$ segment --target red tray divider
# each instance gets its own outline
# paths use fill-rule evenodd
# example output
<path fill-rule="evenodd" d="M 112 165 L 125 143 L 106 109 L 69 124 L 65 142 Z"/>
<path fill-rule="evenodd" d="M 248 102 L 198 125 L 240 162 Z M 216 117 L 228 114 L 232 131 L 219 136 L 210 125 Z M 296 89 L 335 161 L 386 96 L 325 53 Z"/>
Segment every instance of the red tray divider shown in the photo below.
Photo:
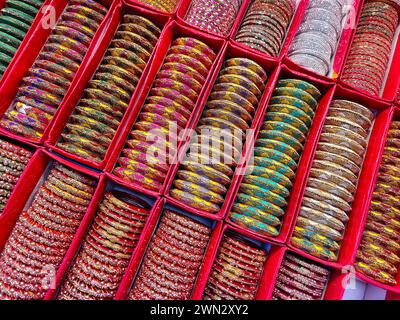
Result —
<path fill-rule="evenodd" d="M 82 96 L 83 92 L 87 85 L 94 75 L 103 59 L 105 53 L 120 23 L 122 15 L 126 13 L 142 15 L 149 18 L 163 29 L 169 20 L 168 16 L 164 16 L 142 8 L 133 6 L 123 2 L 117 4 L 113 9 L 110 20 L 105 28 L 103 32 L 103 36 L 100 40 L 95 51 L 90 56 L 91 59 L 83 66 L 83 71 L 76 79 L 71 86 L 71 94 L 65 98 L 60 106 L 60 110 L 51 127 L 49 134 L 45 143 L 47 147 L 64 156 L 99 170 L 103 170 L 112 154 L 126 122 L 134 107 L 152 64 L 155 56 L 155 52 L 160 42 L 160 38 L 147 64 L 133 93 L 128 107 L 126 111 L 102 161 L 96 161 L 72 154 L 60 148 L 56 145 L 63 130 L 69 118 L 74 111 Z"/>

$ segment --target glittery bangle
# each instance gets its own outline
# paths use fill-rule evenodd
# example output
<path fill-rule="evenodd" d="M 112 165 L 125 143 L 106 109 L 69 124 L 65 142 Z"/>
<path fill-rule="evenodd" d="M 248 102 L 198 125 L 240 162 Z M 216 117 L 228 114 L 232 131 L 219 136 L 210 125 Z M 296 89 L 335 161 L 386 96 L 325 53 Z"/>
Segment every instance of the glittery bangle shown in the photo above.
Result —
<path fill-rule="evenodd" d="M 60 180 L 66 184 L 70 185 L 76 188 L 77 189 L 81 190 L 88 194 L 90 194 L 94 193 L 95 189 L 94 187 L 90 186 L 70 177 L 62 172 L 57 170 L 58 169 L 52 169 L 48 177 L 48 179 L 53 177 Z"/>
<path fill-rule="evenodd" d="M 321 299 L 323 291 L 318 289 L 314 289 L 307 286 L 302 283 L 298 282 L 295 280 L 282 274 L 279 274 L 278 279 L 278 281 L 282 282 L 284 284 L 292 287 L 299 290 L 303 291 L 308 294 L 312 295 L 315 299 Z"/>
<path fill-rule="evenodd" d="M 4 166 L 8 167 L 17 171 L 17 172 L 21 172 L 24 170 L 25 166 L 16 161 L 7 159 L 2 157 L 0 157 L 0 164 Z"/>
<path fill-rule="evenodd" d="M 224 243 L 229 243 L 235 246 L 238 246 L 242 251 L 246 251 L 252 254 L 260 256 L 265 256 L 265 252 L 264 250 L 253 247 L 250 246 L 239 240 L 229 236 L 224 236 L 223 240 L 221 241 Z"/>
<path fill-rule="evenodd" d="M 63 225 L 64 224 L 72 230 L 77 230 L 77 229 L 81 223 L 81 220 L 75 219 L 70 219 L 64 216 L 60 215 L 59 215 L 55 212 L 47 209 L 41 206 L 37 203 L 32 203 L 30 210 L 31 209 L 32 209 L 40 215 L 44 217 L 46 219 L 53 222 L 54 223 L 59 225 Z"/>
<path fill-rule="evenodd" d="M 181 267 L 187 268 L 191 268 L 195 269 L 198 268 L 198 264 L 199 264 L 197 261 L 193 262 L 186 260 L 180 257 L 178 259 L 177 256 L 169 253 L 158 247 L 153 245 L 152 244 L 149 248 L 149 252 L 150 252 L 165 259 L 170 262 Z"/>
<path fill-rule="evenodd" d="M 42 262 L 44 264 L 53 264 L 57 265 L 61 262 L 60 257 L 56 256 L 51 256 L 43 254 L 44 253 L 34 252 L 35 249 L 32 244 L 31 247 L 28 247 L 28 243 L 26 241 L 23 243 L 19 241 L 15 238 L 10 238 L 9 245 L 15 250 L 17 250 L 26 257 L 31 259 L 34 260 Z"/>
<path fill-rule="evenodd" d="M 92 226 L 92 230 L 94 231 L 103 238 L 113 244 L 113 248 L 119 248 L 124 251 L 132 251 L 135 246 L 136 241 L 140 238 L 140 234 L 132 235 L 132 238 L 124 236 L 120 236 L 116 235 L 112 232 L 111 231 L 111 227 L 103 226 L 98 223 L 95 222 Z"/>
<path fill-rule="evenodd" d="M 227 241 L 223 241 L 228 238 L 226 238 L 221 241 L 221 248 L 224 248 L 228 250 L 236 252 L 237 254 L 253 261 L 258 261 L 264 263 L 266 259 L 265 251 L 264 253 L 262 252 L 258 254 L 256 253 L 252 253 L 248 251 L 242 251 L 241 248 L 236 247 L 236 242 L 235 244 L 231 244 Z"/>
<path fill-rule="evenodd" d="M 48 189 L 47 190 L 46 186 L 42 186 L 39 190 L 36 197 L 42 197 L 47 201 L 63 208 L 64 208 L 69 211 L 74 211 L 82 214 L 82 219 L 85 212 L 86 214 L 87 207 L 78 204 L 72 203 L 61 197 L 54 194 Z"/>
<path fill-rule="evenodd" d="M 131 227 L 117 221 L 104 214 L 100 211 L 97 216 L 97 220 L 98 218 L 101 223 L 106 224 L 121 232 L 127 233 L 127 234 L 136 232 L 139 233 L 143 230 L 143 226 L 135 227 Z"/>
<path fill-rule="evenodd" d="M 185 267 L 181 267 L 175 264 L 171 264 L 171 262 L 157 255 L 150 251 L 148 251 L 146 255 L 146 258 L 144 262 L 144 265 L 152 265 L 163 270 L 172 274 L 177 277 L 182 277 L 190 279 L 196 275 L 197 271 L 198 270 L 195 270 L 189 269 Z M 182 280 L 183 282 L 190 281 L 188 280 L 184 281 Z"/>
<path fill-rule="evenodd" d="M 14 169 L 4 165 L 0 164 L 0 172 L 3 173 L 14 176 L 15 177 L 19 178 L 21 176 L 22 172 L 22 171 Z"/>
<path fill-rule="evenodd" d="M 97 269 L 80 259 L 76 261 L 74 267 L 72 268 L 76 268 L 81 270 L 85 273 L 90 275 L 101 281 L 110 282 L 114 283 L 118 285 L 123 277 L 123 273 L 118 273 L 120 274 L 115 275 L 108 272 Z"/>
<path fill-rule="evenodd" d="M 4 249 L 4 254 L 8 256 L 12 259 L 21 263 L 35 268 L 39 268 L 42 269 L 43 267 L 43 263 L 37 260 L 32 259 L 26 256 L 17 249 L 16 249 L 11 245 L 6 245 Z"/>
<path fill-rule="evenodd" d="M 280 273 L 295 279 L 298 282 L 313 288 L 316 289 L 323 290 L 328 279 L 326 277 L 322 282 L 314 280 L 316 279 L 311 279 L 307 277 L 300 274 L 291 272 L 292 271 L 288 269 L 284 266 L 281 266 L 280 271 Z"/>
<path fill-rule="evenodd" d="M 320 267 L 317 265 L 313 263 L 309 263 L 291 254 L 288 254 L 284 257 L 310 270 L 318 273 L 325 276 L 328 276 L 330 273 L 327 269 Z"/>
<path fill-rule="evenodd" d="M 140 276 L 143 283 L 148 284 L 148 281 L 151 281 L 165 288 L 167 288 L 176 292 L 181 292 L 186 294 L 190 293 L 193 288 L 193 283 L 195 279 L 190 283 L 186 284 L 168 280 L 164 278 L 160 277 L 155 273 L 146 268 L 142 268 L 141 271 Z"/>
<path fill-rule="evenodd" d="M 28 227 L 34 232 L 46 238 L 64 242 L 65 243 L 70 243 L 72 240 L 74 235 L 72 234 L 68 234 L 61 232 L 55 231 L 40 225 L 36 222 L 30 218 L 27 212 L 23 212 L 20 219 L 21 223 Z"/>
<path fill-rule="evenodd" d="M 20 178 L 6 173 L 1 173 L 0 171 L 0 181 L 6 182 L 14 186 L 15 186 L 19 179 Z"/>
<path fill-rule="evenodd" d="M 83 271 L 76 269 L 78 268 L 73 268 L 70 272 L 68 276 L 69 280 L 75 282 L 81 282 L 100 290 L 111 290 L 115 292 L 118 287 L 118 282 L 117 284 L 107 281 L 99 281 L 97 280 L 92 276 L 83 272 Z"/>
<path fill-rule="evenodd" d="M 168 257 L 166 257 L 158 255 L 151 250 L 147 250 L 145 261 L 149 259 L 156 262 L 156 264 L 158 260 L 164 262 L 162 263 L 163 265 L 167 264 L 172 265 L 176 268 L 175 269 L 174 271 L 182 275 L 195 276 L 196 273 L 197 275 L 197 270 L 192 269 L 187 266 L 181 266 L 175 263 L 175 259 L 168 259 Z"/>
<path fill-rule="evenodd" d="M 207 234 L 207 236 L 210 232 L 210 229 L 206 226 L 200 223 L 196 223 L 196 222 L 190 219 L 184 217 L 169 210 L 165 210 L 164 212 L 164 216 L 182 225 L 183 226 L 196 231 L 203 234 Z"/>
<path fill-rule="evenodd" d="M 276 288 L 280 289 L 290 295 L 300 300 L 314 300 L 312 296 L 300 291 L 293 288 L 291 288 L 279 281 L 277 281 L 275 285 Z"/>
<path fill-rule="evenodd" d="M 3 265 L 2 268 L 2 280 L 12 286 L 16 289 L 18 289 L 26 291 L 39 292 L 43 290 L 43 287 L 40 280 L 43 280 L 43 275 L 42 277 L 38 276 L 35 277 L 21 273 L 17 272 L 11 267 Z"/>
<path fill-rule="evenodd" d="M 39 206 L 43 208 L 44 209 L 57 214 L 66 218 L 72 221 L 81 221 L 83 217 L 83 214 L 68 210 L 59 206 L 48 201 L 42 197 L 41 198 L 40 196 L 36 198 L 32 204 L 32 206 Z"/>
<path fill-rule="evenodd" d="M 119 199 L 114 195 L 112 193 L 108 193 L 106 196 L 107 199 L 118 208 L 123 208 L 129 211 L 134 214 L 148 215 L 148 211 L 146 210 L 130 204 Z"/>
<path fill-rule="evenodd" d="M 49 229 L 64 233 L 68 233 L 72 235 L 75 234 L 78 227 L 71 227 L 65 224 L 60 224 L 52 221 L 44 217 L 40 211 L 33 207 L 30 207 L 27 212 L 31 219 L 41 226 Z"/>
<path fill-rule="evenodd" d="M 282 262 L 282 266 L 284 266 L 292 270 L 297 274 L 313 279 L 317 281 L 323 282 L 327 280 L 327 276 L 322 275 L 311 270 L 306 268 L 306 267 L 296 264 L 286 259 Z"/>
<path fill-rule="evenodd" d="M 213 270 L 210 274 L 209 278 L 214 280 L 222 285 L 228 286 L 229 287 L 234 288 L 234 290 L 242 294 L 243 293 L 251 295 L 253 295 L 253 300 L 254 298 L 255 293 L 256 294 L 258 286 L 257 284 L 253 285 L 248 285 L 234 279 L 226 277 L 224 274 L 220 273 L 216 270 Z"/>
<path fill-rule="evenodd" d="M 170 228 L 177 231 L 186 236 L 201 240 L 207 241 L 209 238 L 208 234 L 203 234 L 196 231 L 192 229 L 188 229 L 187 227 L 182 226 L 178 223 L 164 217 L 161 219 L 161 223 Z"/>
<path fill-rule="evenodd" d="M 225 264 L 221 263 L 217 258 L 214 263 L 213 266 L 212 270 L 214 270 L 218 273 L 224 275 L 230 279 L 249 285 L 257 285 L 258 282 L 261 276 L 263 269 L 264 268 L 259 268 L 255 273 L 247 272 L 243 270 L 243 272 L 238 268 L 230 266 L 230 265 L 225 263 Z"/>
<path fill-rule="evenodd" d="M 15 230 L 11 236 L 12 241 L 14 241 L 14 237 L 18 239 L 19 243 L 22 243 L 25 247 L 38 252 L 38 253 L 56 257 L 60 255 L 60 252 L 62 255 L 62 251 L 66 251 L 65 250 L 55 247 L 51 247 L 45 244 L 42 244 L 28 237 L 24 234 L 16 230 Z"/>
<path fill-rule="evenodd" d="M 19 163 L 21 166 L 25 167 L 29 161 L 30 159 L 15 154 L 15 153 L 0 149 L 0 157 L 8 159 L 10 161 L 14 161 L 15 163 Z"/>
<path fill-rule="evenodd" d="M 75 204 L 83 206 L 88 206 L 90 202 L 90 200 L 83 199 L 64 191 L 57 186 L 53 184 L 49 181 L 46 181 L 44 185 L 45 187 L 57 196 Z"/>
<path fill-rule="evenodd" d="M 242 293 L 237 291 L 232 288 L 229 288 L 219 283 L 214 279 L 213 278 L 209 278 L 207 285 L 209 287 L 215 291 L 218 292 L 222 292 L 222 294 L 227 294 L 233 297 L 237 300 L 250 300 L 254 299 L 254 295 L 246 293 Z"/>
<path fill-rule="evenodd" d="M 82 261 L 83 261 L 92 267 L 104 272 L 117 276 L 123 274 L 124 271 L 129 261 L 126 259 L 115 259 L 109 258 L 103 254 L 97 251 L 91 246 L 84 243 L 83 248 L 81 253 Z"/>
<path fill-rule="evenodd" d="M 113 248 L 122 249 L 118 246 L 117 246 L 113 243 L 104 239 L 99 239 L 98 235 L 96 235 L 94 231 L 91 230 L 88 235 L 86 239 L 87 243 L 91 245 L 92 247 L 98 251 L 103 253 L 109 256 L 113 256 L 118 259 L 129 259 L 130 255 L 128 254 L 119 252 Z M 107 247 L 104 245 L 106 243 Z M 126 250 L 129 251 L 131 250 Z"/>
<path fill-rule="evenodd" d="M 106 206 L 109 205 L 105 202 L 103 202 L 99 207 L 99 215 L 101 215 L 108 218 L 113 220 L 130 228 L 130 229 L 143 228 L 145 224 L 145 221 L 141 220 L 133 219 L 128 219 L 125 217 L 120 215 L 118 211 L 114 211 L 109 209 L 110 208 Z"/>
<path fill-rule="evenodd" d="M 261 261 L 250 260 L 245 257 L 240 255 L 237 251 L 231 248 L 227 249 L 227 248 L 221 246 L 219 249 L 219 254 L 227 256 L 238 261 L 244 265 L 248 265 L 253 267 L 256 268 L 263 268 L 261 267 L 265 264 L 263 263 L 265 262 Z"/>
<path fill-rule="evenodd" d="M 106 271 L 117 273 L 122 271 L 128 264 L 130 257 L 124 257 L 117 255 L 110 256 L 111 252 L 107 252 L 107 248 L 103 248 L 98 245 L 93 247 L 93 241 L 91 238 L 87 237 L 83 246 L 82 257 L 88 261 L 95 263 L 98 268 L 98 263 L 102 263 L 104 267 L 107 267 Z"/>
<path fill-rule="evenodd" d="M 7 142 L 3 140 L 0 140 L 0 149 L 2 150 L 6 150 L 15 154 L 19 155 L 28 159 L 32 157 L 32 153 L 29 151 L 23 148 L 17 146 L 13 144 Z"/>
<path fill-rule="evenodd" d="M 145 278 L 140 278 L 139 281 L 140 281 L 140 285 L 143 285 L 151 289 L 164 295 L 164 299 L 174 299 L 185 300 L 185 294 L 181 292 L 177 292 L 168 288 L 163 287 L 154 282 L 150 281 Z"/>
<path fill-rule="evenodd" d="M 207 240 L 199 239 L 192 238 L 180 232 L 169 227 L 164 224 L 159 224 L 159 229 L 173 236 L 177 239 L 185 243 L 187 243 L 195 247 L 204 248 L 205 248 L 208 242 L 208 238 Z"/>
<path fill-rule="evenodd" d="M 162 230 L 158 230 L 154 236 L 152 240 L 152 242 L 163 241 L 175 247 L 198 256 L 203 254 L 204 250 L 205 249 L 201 248 L 194 247 L 181 241 L 180 241 L 172 236 L 167 234 L 163 231 Z"/>
<path fill-rule="evenodd" d="M 68 282 L 65 284 L 65 288 L 71 293 L 73 291 L 75 296 L 79 297 L 79 300 L 98 299 L 112 299 L 113 295 L 113 293 L 105 290 L 103 290 L 91 288 L 87 285 L 83 283 L 79 282 L 80 283 L 72 282 Z"/>
<path fill-rule="evenodd" d="M 148 213 L 144 214 L 139 213 L 141 212 L 133 213 L 126 210 L 122 207 L 117 207 L 106 199 L 103 203 L 108 209 L 112 211 L 117 213 L 123 218 L 130 220 L 135 220 L 144 221 L 142 220 L 148 217 Z"/>
<path fill-rule="evenodd" d="M 228 272 L 234 276 L 244 278 L 242 279 L 247 279 L 251 280 L 256 279 L 259 277 L 259 271 L 257 270 L 254 272 L 240 268 L 240 267 L 230 264 L 224 261 L 217 256 L 214 262 L 214 264 L 213 268 L 226 272 Z"/>
<path fill-rule="evenodd" d="M 91 186 L 89 187 L 94 187 L 96 186 L 96 182 L 95 179 L 91 178 L 79 173 L 72 170 L 58 163 L 54 163 L 54 168 L 60 171 L 70 177 L 82 183 Z"/>
<path fill-rule="evenodd" d="M 14 229 L 17 232 L 19 232 L 30 239 L 34 242 L 38 243 L 45 246 L 54 247 L 60 249 L 66 249 L 69 247 L 69 243 L 62 242 L 47 238 L 40 235 L 32 231 L 31 229 L 20 223 L 17 223 Z"/>
<path fill-rule="evenodd" d="M 152 242 L 160 249 L 167 251 L 171 254 L 175 255 L 186 260 L 194 262 L 201 261 L 203 257 L 203 255 L 195 255 L 194 253 L 180 249 L 180 247 L 174 246 L 171 244 L 165 241 L 154 236 Z"/>
<path fill-rule="evenodd" d="M 258 268 L 248 264 L 244 263 L 241 261 L 224 254 L 225 253 L 220 252 L 218 256 L 218 258 L 234 267 L 241 268 L 239 269 L 245 270 L 252 273 L 257 274 L 259 269 Z"/>
<path fill-rule="evenodd" d="M 188 275 L 182 275 L 176 272 L 174 272 L 173 268 L 175 267 L 170 264 L 167 265 L 170 266 L 170 269 L 166 268 L 162 263 L 161 265 L 159 260 L 156 264 L 152 259 L 147 259 L 144 263 L 144 267 L 148 268 L 148 269 L 157 274 L 158 274 L 159 277 L 168 279 L 175 282 L 180 282 L 184 284 L 188 284 L 193 283 L 193 277 L 192 277 Z"/>
<path fill-rule="evenodd" d="M 160 300 L 178 300 L 182 299 L 181 295 L 174 293 L 166 288 L 158 287 L 155 285 L 148 286 L 141 282 L 136 284 L 135 285 L 133 289 L 132 289 L 130 297 L 134 297 L 136 292 L 140 295 L 140 293 L 144 291 L 145 296 L 147 296 L 149 300 L 157 299 Z"/>

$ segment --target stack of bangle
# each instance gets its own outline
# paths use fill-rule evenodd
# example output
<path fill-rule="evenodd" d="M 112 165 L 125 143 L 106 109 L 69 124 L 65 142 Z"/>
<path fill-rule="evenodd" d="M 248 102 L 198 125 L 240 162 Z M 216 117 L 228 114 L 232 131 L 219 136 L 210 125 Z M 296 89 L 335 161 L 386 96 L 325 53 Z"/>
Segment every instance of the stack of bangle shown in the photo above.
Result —
<path fill-rule="evenodd" d="M 292 239 L 292 244 L 298 248 L 314 256 L 330 261 L 337 261 L 342 239 L 346 230 L 346 224 L 349 219 L 355 192 L 368 141 L 368 137 L 374 118 L 373 112 L 361 105 L 350 101 L 342 100 L 334 100 L 329 108 L 328 113 L 317 148 L 303 200 Z"/>
<path fill-rule="evenodd" d="M 222 240 L 207 283 L 203 297 L 206 300 L 253 300 L 255 299 L 267 256 L 265 250 L 250 242 L 236 236 L 230 235 L 224 235 Z"/>
<path fill-rule="evenodd" d="M 7 0 L 4 8 L 0 10 L 0 78 L 4 73 L 26 35 L 44 1 L 45 0 L 27 0 L 23 1 Z"/>
<path fill-rule="evenodd" d="M 147 189 L 157 191 L 161 189 L 166 177 L 170 162 L 176 151 L 180 133 L 187 127 L 191 115 L 194 111 L 199 96 L 216 56 L 211 48 L 197 39 L 186 37 L 174 39 L 167 55 L 135 124 L 121 156 L 118 160 L 118 165 L 114 170 L 115 175 L 130 182 L 139 183 Z"/>
<path fill-rule="evenodd" d="M 129 295 L 129 299 L 136 300 L 188 300 L 191 296 L 192 292 L 198 272 L 204 257 L 204 253 L 209 240 L 210 228 L 202 224 L 191 219 L 168 210 L 166 210 L 148 248 L 140 271 Z"/>
<path fill-rule="evenodd" d="M 13 190 L 30 159 L 33 153 L 25 149 L 2 139 L 0 139 L 0 214 L 2 213 L 7 202 Z"/>
<path fill-rule="evenodd" d="M 75 109 L 74 113 L 70 118 L 62 134 L 61 139 L 57 146 L 73 154 L 89 160 L 102 161 L 127 109 L 136 86 L 159 38 L 161 31 L 157 26 L 147 19 L 140 16 L 127 14 L 122 17 L 122 21 L 97 71 L 85 90 L 81 99 Z"/>
<path fill-rule="evenodd" d="M 173 13 L 176 8 L 178 4 L 179 0 L 137 0 L 140 2 L 144 4 L 148 5 L 157 9 L 168 13 Z"/>
<path fill-rule="evenodd" d="M 397 28 L 399 24 L 399 5 L 398 1 L 375 0 L 366 0 L 364 5 L 354 38 L 347 58 L 342 77 L 343 81 L 361 90 L 374 95 L 379 95 L 381 89 L 384 82 L 386 71 L 389 65 L 392 48 Z"/>
<path fill-rule="evenodd" d="M 40 139 L 49 125 L 68 90 L 75 75 L 88 49 L 95 34 L 107 11 L 105 7 L 98 2 L 82 0 L 70 0 L 65 10 L 27 75 L 22 81 L 15 99 L 1 120 L 1 126 L 10 132 L 36 141 Z"/>
<path fill-rule="evenodd" d="M 36 193 L 29 208 L 21 214 L 0 256 L 0 299 L 42 299 L 47 291 L 53 283 L 55 275 L 76 233 L 94 192 L 95 188 L 95 181 L 91 178 L 68 168 L 56 162 L 48 174 L 43 184 Z"/>
<path fill-rule="evenodd" d="M 232 26 L 239 12 L 243 0 L 192 0 L 191 4 L 186 15 L 185 20 L 190 24 L 196 26 L 202 30 L 206 30 L 221 36 L 228 36 Z"/>
<path fill-rule="evenodd" d="M 315 86 L 305 81 L 297 79 L 284 79 L 279 81 L 269 104 L 263 124 L 257 138 L 254 150 L 253 166 L 249 167 L 250 173 L 244 177 L 230 215 L 230 220 L 243 227 L 266 236 L 279 236 L 282 218 L 285 214 L 291 190 L 308 133 L 311 126 L 321 93 Z"/>
<path fill-rule="evenodd" d="M 284 40 L 295 10 L 295 4 L 293 0 L 254 0 L 251 4 L 237 34 L 235 40 L 249 47 L 274 57 L 279 56 Z"/>
<path fill-rule="evenodd" d="M 69 271 L 63 284 L 58 299 L 63 300 L 104 300 L 113 298 L 121 281 L 132 254 L 135 249 L 150 212 L 137 202 L 135 198 L 127 197 L 120 197 L 119 193 L 108 192 L 105 196 L 103 201 L 100 205 L 92 226 L 87 235 L 82 247 L 73 265 Z"/>
<path fill-rule="evenodd" d="M 267 78 L 267 74 L 259 64 L 252 60 L 245 58 L 230 58 L 225 61 L 211 93 L 202 116 L 196 129 L 198 135 L 194 135 L 187 154 L 181 163 L 170 192 L 172 197 L 183 203 L 194 208 L 211 213 L 219 212 L 231 182 L 237 162 L 240 157 L 243 144 L 247 130 L 251 128 L 254 116 L 264 89 Z"/>
<path fill-rule="evenodd" d="M 322 300 L 329 278 L 330 274 L 329 270 L 299 256 L 289 253 L 288 252 L 285 256 L 280 268 L 273 292 L 272 300 Z"/>
<path fill-rule="evenodd" d="M 397 285 L 396 280 L 400 264 L 400 208 L 399 204 L 400 188 L 400 176 L 399 172 L 400 160 L 400 122 L 394 120 L 389 131 L 376 186 L 373 196 L 362 240 L 357 255 L 357 260 L 355 266 L 357 271 L 379 282 L 390 285 Z"/>

